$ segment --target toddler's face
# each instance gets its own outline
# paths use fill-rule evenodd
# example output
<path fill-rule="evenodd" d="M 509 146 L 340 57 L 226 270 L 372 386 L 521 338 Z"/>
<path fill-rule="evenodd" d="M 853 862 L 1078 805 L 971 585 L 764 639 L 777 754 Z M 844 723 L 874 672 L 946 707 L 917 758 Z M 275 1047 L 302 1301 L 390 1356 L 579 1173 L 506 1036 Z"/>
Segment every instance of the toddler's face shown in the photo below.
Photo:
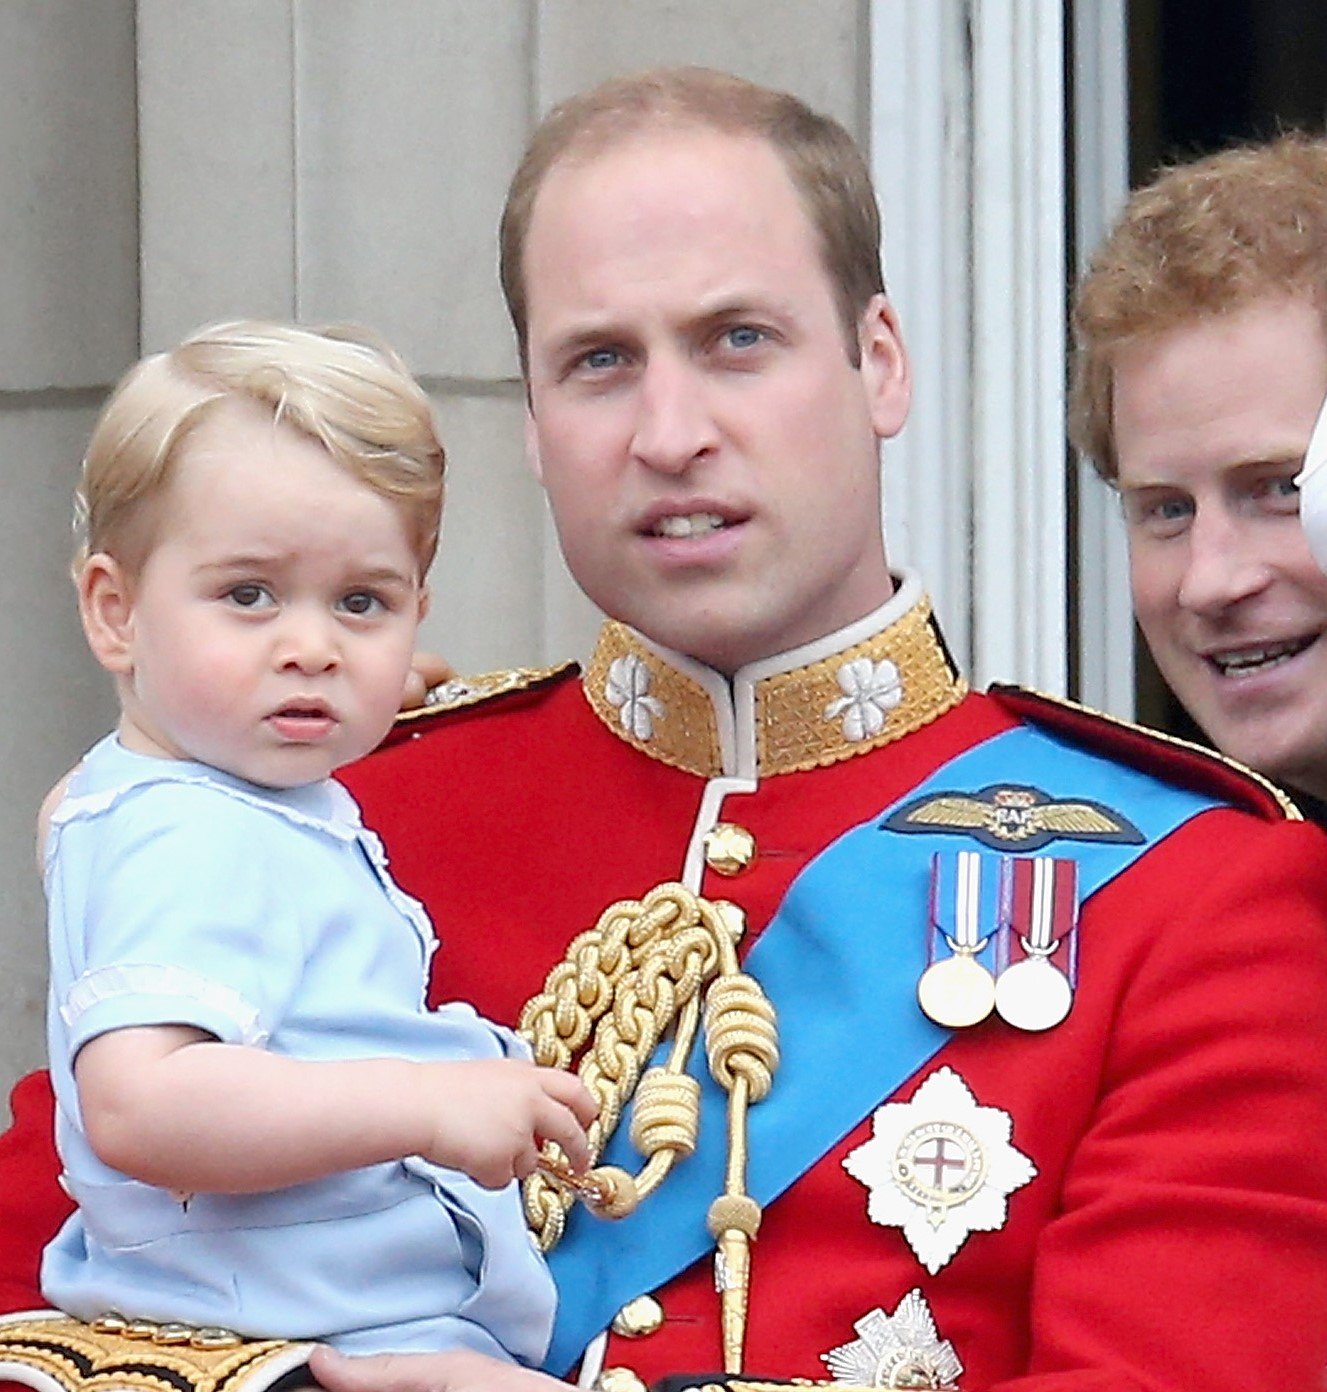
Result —
<path fill-rule="evenodd" d="M 147 560 L 132 585 L 124 671 L 118 673 L 122 708 L 121 737 L 129 747 L 151 754 L 198 760 L 261 784 L 283 788 L 317 780 L 372 749 L 385 734 L 398 707 L 426 596 L 402 515 L 392 504 L 341 469 L 318 443 L 243 402 L 224 405 L 185 442 Z"/>

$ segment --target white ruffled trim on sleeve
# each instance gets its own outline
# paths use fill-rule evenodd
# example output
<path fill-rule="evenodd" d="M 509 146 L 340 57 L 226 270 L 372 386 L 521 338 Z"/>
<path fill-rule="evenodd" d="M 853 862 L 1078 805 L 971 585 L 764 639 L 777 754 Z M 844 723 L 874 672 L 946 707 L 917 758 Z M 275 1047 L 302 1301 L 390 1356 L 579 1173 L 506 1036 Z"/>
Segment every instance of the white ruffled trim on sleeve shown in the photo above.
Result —
<path fill-rule="evenodd" d="M 60 1007 L 61 1017 L 71 1032 L 85 1012 L 105 1002 L 132 995 L 188 1000 L 235 1024 L 239 1043 L 255 1047 L 266 1042 L 270 1032 L 261 1026 L 259 1011 L 232 988 L 175 965 L 140 963 L 123 963 L 98 968 L 80 977 L 70 989 Z"/>

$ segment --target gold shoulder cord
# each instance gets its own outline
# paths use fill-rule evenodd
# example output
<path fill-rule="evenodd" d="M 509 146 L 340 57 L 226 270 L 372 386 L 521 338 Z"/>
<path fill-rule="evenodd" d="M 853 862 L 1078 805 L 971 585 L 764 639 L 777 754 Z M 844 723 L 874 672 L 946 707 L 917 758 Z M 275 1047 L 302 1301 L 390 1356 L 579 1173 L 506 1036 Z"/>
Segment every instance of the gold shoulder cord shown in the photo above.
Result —
<path fill-rule="evenodd" d="M 739 970 L 735 946 L 744 926 L 742 911 L 731 903 L 707 901 L 674 882 L 658 886 L 639 901 L 620 901 L 605 911 L 594 928 L 577 936 L 539 994 L 522 1011 L 519 1027 L 541 1065 L 569 1068 L 580 1051 L 579 1076 L 599 1103 L 599 1115 L 589 1129 L 591 1156 L 597 1158 L 615 1131 L 628 1100 L 636 1096 L 630 1136 L 647 1161 L 635 1177 L 615 1167 L 599 1167 L 574 1177 L 560 1152 L 548 1145 L 541 1169 L 525 1182 L 526 1217 L 543 1251 L 551 1251 L 563 1234 L 568 1209 L 578 1196 L 603 1217 L 623 1217 L 662 1182 L 676 1160 L 695 1151 L 700 1087 L 685 1071 L 702 1015 L 709 1071 L 728 1093 L 727 1160 L 724 1192 L 711 1203 L 707 1224 L 716 1241 L 716 1282 L 719 1288 L 725 1372 L 741 1372 L 750 1276 L 750 1243 L 760 1224 L 761 1208 L 746 1192 L 747 1108 L 767 1095 L 778 1060 L 775 1013 L 756 980 Z M 676 1023 L 667 1063 L 641 1072 L 667 1028 Z"/>

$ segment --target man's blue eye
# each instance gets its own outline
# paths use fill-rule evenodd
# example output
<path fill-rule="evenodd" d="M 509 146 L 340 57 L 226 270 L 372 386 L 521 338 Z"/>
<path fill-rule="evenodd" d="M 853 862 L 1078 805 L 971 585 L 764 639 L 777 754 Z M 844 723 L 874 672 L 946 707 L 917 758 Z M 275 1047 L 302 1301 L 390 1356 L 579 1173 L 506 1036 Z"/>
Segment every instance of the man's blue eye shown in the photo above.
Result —
<path fill-rule="evenodd" d="M 1187 500 L 1176 498 L 1164 499 L 1156 504 L 1154 510 L 1156 515 L 1166 520 L 1175 520 L 1187 516 L 1190 510 L 1190 506 Z"/>
<path fill-rule="evenodd" d="M 1121 497 L 1125 518 L 1130 527 L 1159 535 L 1175 535 L 1186 526 L 1194 511 L 1193 499 L 1182 494 L 1123 493 Z"/>
<path fill-rule="evenodd" d="M 1264 477 L 1251 494 L 1254 505 L 1259 506 L 1275 516 L 1292 516 L 1298 514 L 1300 507 L 1300 492 L 1293 475 L 1281 474 Z"/>
<path fill-rule="evenodd" d="M 596 370 L 602 370 L 614 366 L 618 360 L 618 355 L 615 350 L 605 348 L 593 350 L 586 354 L 582 360 L 586 367 Z"/>
<path fill-rule="evenodd" d="M 761 331 L 753 327 L 744 325 L 733 327 L 727 331 L 727 339 L 730 346 L 737 349 L 744 349 L 749 348 L 760 342 L 763 337 Z"/>

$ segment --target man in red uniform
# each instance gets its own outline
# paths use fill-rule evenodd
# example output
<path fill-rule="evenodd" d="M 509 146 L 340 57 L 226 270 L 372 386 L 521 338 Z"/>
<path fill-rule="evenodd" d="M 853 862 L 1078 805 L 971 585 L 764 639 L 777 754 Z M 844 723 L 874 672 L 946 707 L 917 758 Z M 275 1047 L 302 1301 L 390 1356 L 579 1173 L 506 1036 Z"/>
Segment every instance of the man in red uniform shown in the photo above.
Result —
<path fill-rule="evenodd" d="M 671 1075 L 633 1128 L 646 1151 L 676 1153 L 672 1171 L 617 1225 L 574 1209 L 553 1259 L 563 1298 L 549 1369 L 565 1376 L 590 1344 L 581 1376 L 617 1392 L 672 1374 L 720 1373 L 974 1392 L 1239 1392 L 1317 1386 L 1327 1357 L 1327 851 L 1275 792 L 1225 765 L 1020 692 L 972 695 L 953 669 L 916 578 L 889 572 L 881 534 L 877 443 L 899 431 L 908 412 L 908 360 L 880 279 L 877 217 L 864 165 L 843 130 L 792 99 L 715 73 L 667 72 L 608 85 L 551 113 L 514 180 L 503 228 L 503 275 L 527 373 L 531 463 L 549 494 L 569 565 L 611 618 L 586 669 L 447 685 L 444 708 L 412 718 L 348 780 L 388 844 L 398 880 L 429 903 L 442 937 L 435 992 L 514 1020 L 529 997 L 535 1038 L 582 1040 L 582 1020 L 620 991 L 594 1069 L 616 1070 L 664 991 L 632 955 L 636 926 L 696 920 L 709 932 L 711 1038 L 694 1087 Z M 13 1309 L 34 1303 L 37 1250 L 62 1217 L 40 1083 L 26 1082 L 0 1153 L 0 1292 Z M 383 1360 L 316 1359 L 315 1373 L 338 1392 L 538 1388 L 548 1380 L 452 1354 Z M 631 1167 L 621 1133 L 604 1159 Z M 699 1095 L 694 1155 L 686 1117 Z"/>

